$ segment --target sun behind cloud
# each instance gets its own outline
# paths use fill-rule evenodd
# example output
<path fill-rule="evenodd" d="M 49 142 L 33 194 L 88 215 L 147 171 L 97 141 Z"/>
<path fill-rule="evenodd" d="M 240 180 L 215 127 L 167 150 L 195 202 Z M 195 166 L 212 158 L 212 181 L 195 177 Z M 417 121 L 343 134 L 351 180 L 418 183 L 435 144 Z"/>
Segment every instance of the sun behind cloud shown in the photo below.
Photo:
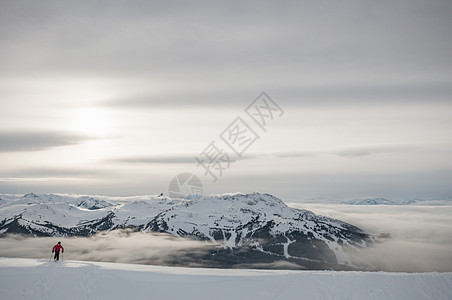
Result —
<path fill-rule="evenodd" d="M 86 107 L 82 108 L 79 108 L 74 111 L 72 119 L 71 126 L 73 130 L 90 136 L 99 137 L 103 137 L 112 133 L 112 121 L 110 112 L 106 109 L 101 107 Z"/>

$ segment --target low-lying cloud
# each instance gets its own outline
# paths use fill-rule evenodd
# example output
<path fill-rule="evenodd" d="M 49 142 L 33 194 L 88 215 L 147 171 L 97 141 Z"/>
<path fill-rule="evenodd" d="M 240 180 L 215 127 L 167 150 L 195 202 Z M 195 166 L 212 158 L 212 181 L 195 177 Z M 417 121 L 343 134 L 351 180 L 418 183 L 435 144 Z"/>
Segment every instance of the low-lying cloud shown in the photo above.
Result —
<path fill-rule="evenodd" d="M 413 272 L 452 271 L 452 206 L 442 206 L 382 205 L 378 206 L 305 203 L 291 205 L 300 208 L 308 209 L 318 214 L 324 215 L 342 220 L 352 224 L 375 236 L 384 233 L 390 233 L 390 238 L 381 239 L 376 245 L 362 251 L 353 257 L 354 263 L 370 265 L 374 270 Z"/>
<path fill-rule="evenodd" d="M 205 254 L 210 249 L 211 245 L 207 243 L 203 242 L 180 238 L 168 234 L 145 232 L 133 232 L 126 230 L 118 230 L 109 232 L 100 233 L 90 237 L 49 237 L 33 238 L 20 235 L 10 235 L 1 239 L 0 252 L 0 256 L 8 257 L 45 258 L 52 258 L 51 249 L 60 240 L 65 250 L 63 257 L 64 259 L 73 260 L 144 264 L 165 265 L 180 263 L 182 257 L 186 256 L 188 261 L 188 257 Z"/>

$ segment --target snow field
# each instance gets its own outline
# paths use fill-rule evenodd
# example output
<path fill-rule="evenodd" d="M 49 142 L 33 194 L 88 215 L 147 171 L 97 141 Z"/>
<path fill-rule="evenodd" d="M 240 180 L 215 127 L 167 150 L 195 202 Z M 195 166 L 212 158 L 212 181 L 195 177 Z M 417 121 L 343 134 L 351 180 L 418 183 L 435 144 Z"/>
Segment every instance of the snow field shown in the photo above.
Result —
<path fill-rule="evenodd" d="M 55 262 L 46 260 L 10 258 L 0 258 L 0 299 L 147 299 L 213 299 L 218 300 L 229 299 L 452 299 L 452 273 L 408 273 L 362 272 L 250 270 L 227 270 L 165 267 L 142 265 L 72 261 Z"/>

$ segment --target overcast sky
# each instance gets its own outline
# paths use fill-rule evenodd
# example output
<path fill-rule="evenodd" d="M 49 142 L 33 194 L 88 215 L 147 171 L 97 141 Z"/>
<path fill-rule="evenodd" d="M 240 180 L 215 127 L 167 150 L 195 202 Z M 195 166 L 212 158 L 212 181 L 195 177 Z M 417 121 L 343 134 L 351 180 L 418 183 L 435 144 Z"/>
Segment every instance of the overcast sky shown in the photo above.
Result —
<path fill-rule="evenodd" d="M 452 5 L 451 1 L 151 1 L 0 1 L 0 191 L 4 193 L 47 192 L 127 195 L 167 193 L 169 181 L 180 172 L 195 173 L 202 181 L 206 193 L 267 191 L 284 199 L 338 199 L 360 197 L 416 198 L 452 198 L 452 180 Z M 258 138 L 238 156 L 220 136 L 238 116 Z M 233 162 L 216 180 L 195 160 L 213 141 Z M 279 108 L 267 121 L 264 130 L 244 111 L 264 90 Z"/>

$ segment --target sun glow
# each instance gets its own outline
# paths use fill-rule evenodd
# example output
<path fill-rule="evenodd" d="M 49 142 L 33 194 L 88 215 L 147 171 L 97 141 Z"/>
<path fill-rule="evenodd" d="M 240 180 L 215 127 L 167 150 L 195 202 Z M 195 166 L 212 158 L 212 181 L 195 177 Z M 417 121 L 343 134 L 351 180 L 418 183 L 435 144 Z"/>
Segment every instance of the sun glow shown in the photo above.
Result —
<path fill-rule="evenodd" d="M 80 108 L 75 111 L 74 114 L 72 127 L 78 132 L 92 136 L 104 136 L 111 133 L 112 127 L 112 122 L 109 111 L 103 108 L 97 107 L 91 107 L 87 108 Z"/>

